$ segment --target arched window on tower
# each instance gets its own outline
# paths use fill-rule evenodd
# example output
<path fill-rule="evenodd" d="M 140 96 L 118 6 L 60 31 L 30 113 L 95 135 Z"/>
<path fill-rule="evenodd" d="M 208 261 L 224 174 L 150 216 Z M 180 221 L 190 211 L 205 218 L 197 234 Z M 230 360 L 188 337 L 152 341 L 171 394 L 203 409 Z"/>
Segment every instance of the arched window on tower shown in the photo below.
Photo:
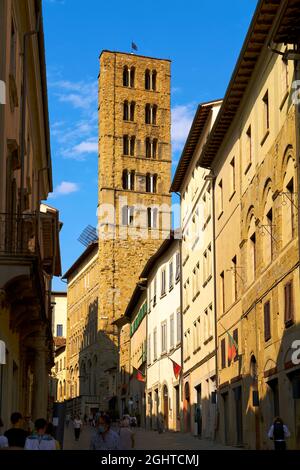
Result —
<path fill-rule="evenodd" d="M 124 135 L 123 138 L 123 154 L 125 155 L 129 155 L 129 137 L 128 135 Z"/>
<path fill-rule="evenodd" d="M 129 85 L 129 71 L 127 66 L 124 66 L 123 71 L 123 86 L 124 86 L 128 87 Z"/>
<path fill-rule="evenodd" d="M 150 72 L 148 69 L 145 72 L 145 88 L 146 90 L 150 90 L 151 83 Z"/>
<path fill-rule="evenodd" d="M 124 100 L 123 109 L 123 120 L 128 121 L 129 119 L 129 104 L 127 100 L 125 102 Z"/>
<path fill-rule="evenodd" d="M 134 121 L 135 113 L 135 102 L 132 101 L 130 105 L 130 121 L 134 122 L 132 121 Z"/>
<path fill-rule="evenodd" d="M 135 69 L 136 68 L 132 67 L 130 69 L 130 87 L 132 88 L 134 87 L 135 79 Z"/>
<path fill-rule="evenodd" d="M 152 90 L 155 91 L 156 91 L 156 80 L 157 74 L 156 70 L 153 70 L 152 73 Z"/>

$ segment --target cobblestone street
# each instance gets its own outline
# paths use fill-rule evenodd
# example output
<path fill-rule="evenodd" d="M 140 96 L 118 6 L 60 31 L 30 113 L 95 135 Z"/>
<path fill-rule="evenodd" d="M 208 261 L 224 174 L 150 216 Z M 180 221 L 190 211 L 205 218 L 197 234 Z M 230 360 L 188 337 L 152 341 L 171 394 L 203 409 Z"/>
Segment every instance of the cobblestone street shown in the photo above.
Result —
<path fill-rule="evenodd" d="M 179 433 L 167 432 L 160 434 L 154 431 L 146 431 L 138 427 L 135 438 L 136 443 L 135 448 L 141 450 L 234 450 L 232 449 L 238 450 L 237 448 L 221 445 L 205 439 L 199 439 L 187 433 Z M 73 429 L 70 425 L 69 429 L 65 430 L 64 450 L 88 450 L 92 434 L 95 432 L 94 428 L 85 425 L 78 442 L 75 441 Z"/>

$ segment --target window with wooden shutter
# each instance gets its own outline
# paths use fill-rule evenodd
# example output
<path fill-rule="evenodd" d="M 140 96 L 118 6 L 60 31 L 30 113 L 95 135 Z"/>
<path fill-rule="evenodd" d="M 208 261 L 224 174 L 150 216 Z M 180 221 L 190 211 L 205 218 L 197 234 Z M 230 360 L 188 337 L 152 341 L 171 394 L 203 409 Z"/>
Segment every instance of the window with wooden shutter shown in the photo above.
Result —
<path fill-rule="evenodd" d="M 225 368 L 226 364 L 226 359 L 225 342 L 225 338 L 221 340 L 221 367 L 224 368 Z"/>
<path fill-rule="evenodd" d="M 264 335 L 265 341 L 268 341 L 271 337 L 271 326 L 270 321 L 271 323 L 270 312 L 270 301 L 267 301 L 264 305 Z"/>
<path fill-rule="evenodd" d="M 291 281 L 286 284 L 284 288 L 285 302 L 285 326 L 287 327 L 291 326 L 294 322 L 294 316 L 293 295 L 293 285 L 292 281 Z"/>

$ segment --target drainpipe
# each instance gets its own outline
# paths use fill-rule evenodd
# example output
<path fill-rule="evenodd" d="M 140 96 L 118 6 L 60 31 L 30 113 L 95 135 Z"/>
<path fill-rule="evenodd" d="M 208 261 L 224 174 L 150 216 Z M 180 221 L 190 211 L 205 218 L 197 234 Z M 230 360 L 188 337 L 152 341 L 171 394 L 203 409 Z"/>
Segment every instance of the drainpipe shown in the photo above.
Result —
<path fill-rule="evenodd" d="M 298 198 L 298 254 L 300 260 L 300 203 L 300 199 L 299 195 L 300 191 L 300 102 L 299 97 L 295 104 L 295 113 L 296 149 L 297 173 L 297 189 L 296 191 Z M 300 84 L 300 58 L 298 57 L 297 58 L 294 63 L 295 67 L 295 79 L 299 84 L 297 89 L 299 90 Z M 300 38 L 296 46 L 296 50 L 297 56 L 300 54 Z"/>
<path fill-rule="evenodd" d="M 211 181 L 212 195 L 212 235 L 213 257 L 213 282 L 214 312 L 215 334 L 215 372 L 216 394 L 218 389 L 219 384 L 218 367 L 218 341 L 217 318 L 217 289 L 216 284 L 217 280 L 216 269 L 216 232 L 215 223 L 216 219 L 215 214 L 215 185 L 216 177 L 211 169 L 210 174 L 205 176 L 205 181 Z M 218 418 L 218 398 L 216 395 L 216 421 Z M 214 440 L 216 440 L 216 428 L 215 426 L 214 436 Z"/>
<path fill-rule="evenodd" d="M 28 51 L 27 47 L 28 43 L 27 39 L 30 37 L 39 33 L 40 29 L 41 12 L 39 11 L 37 16 L 36 29 L 32 31 L 26 32 L 23 37 L 23 74 L 22 81 L 23 81 L 21 113 L 21 121 L 20 144 L 21 172 L 20 191 L 20 200 L 19 211 L 21 215 L 24 210 L 23 203 L 24 187 L 24 183 L 25 169 L 24 171 L 25 163 L 25 138 L 26 116 L 26 109 L 27 87 L 27 57 Z"/>
<path fill-rule="evenodd" d="M 183 326 L 183 267 L 182 244 L 182 216 L 181 218 L 182 212 L 182 200 L 181 193 L 175 191 L 175 193 L 180 199 L 180 236 L 179 243 L 180 265 L 180 304 L 181 326 L 181 369 L 179 385 L 180 390 L 180 394 L 182 405 L 182 412 L 183 410 L 183 333 L 184 335 Z M 182 431 L 184 424 L 183 418 L 180 424 Z"/>

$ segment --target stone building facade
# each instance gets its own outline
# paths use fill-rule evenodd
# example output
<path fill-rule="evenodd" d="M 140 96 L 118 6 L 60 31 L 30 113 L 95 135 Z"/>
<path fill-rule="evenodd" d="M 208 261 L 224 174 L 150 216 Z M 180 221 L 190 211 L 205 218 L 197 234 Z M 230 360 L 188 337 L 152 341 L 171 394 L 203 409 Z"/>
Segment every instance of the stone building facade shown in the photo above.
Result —
<path fill-rule="evenodd" d="M 117 341 L 117 328 L 111 324 L 123 315 L 139 276 L 141 268 L 160 245 L 163 238 L 168 235 L 170 228 L 170 195 L 169 191 L 171 171 L 170 118 L 170 61 L 117 52 L 103 51 L 100 57 L 99 100 L 99 205 L 98 209 L 99 227 L 99 329 L 105 333 L 111 346 L 110 353 L 106 347 L 105 354 L 100 354 L 100 381 L 102 388 L 101 396 L 104 397 L 106 384 L 105 371 L 108 363 L 114 369 L 117 365 L 116 345 Z M 101 401 L 101 405 L 105 410 L 105 402 Z"/>
<path fill-rule="evenodd" d="M 299 43 L 295 22 L 299 24 L 299 2 L 269 2 L 261 0 L 258 5 L 216 122 L 199 160 L 200 165 L 211 170 L 215 200 L 215 236 L 217 304 L 217 360 L 218 409 L 217 434 L 223 443 L 254 449 L 272 448 L 272 443 L 266 436 L 274 416 L 280 415 L 291 431 L 288 448 L 299 448 L 300 365 L 293 359 L 293 342 L 299 335 L 299 215 L 299 119 L 292 82 L 299 76 L 299 64 L 292 50 L 294 45 Z M 273 47 L 269 47 L 271 37 Z"/>
<path fill-rule="evenodd" d="M 101 400 L 99 378 L 100 350 L 99 345 L 101 338 L 98 329 L 98 310 L 99 280 L 98 257 L 98 243 L 93 241 L 63 276 L 68 282 L 67 338 L 66 352 L 67 372 L 67 385 L 66 396 L 68 413 L 74 415 L 79 413 L 83 416 L 97 411 Z"/>
<path fill-rule="evenodd" d="M 216 119 L 222 101 L 215 101 L 199 105 L 194 119 L 172 183 L 171 190 L 180 193 L 181 197 L 182 258 L 182 287 L 183 355 L 183 380 L 182 384 L 183 408 L 183 417 L 182 426 L 185 431 L 207 438 L 213 438 L 215 427 L 215 406 L 212 402 L 212 396 L 216 389 L 215 330 L 214 289 L 215 278 L 213 270 L 213 222 L 212 199 L 212 182 L 208 177 L 209 171 L 200 167 L 198 163 L 199 156 Z"/>
<path fill-rule="evenodd" d="M 46 199 L 52 190 L 52 181 L 44 41 L 41 1 L 27 0 L 22 1 L 4 0 L 0 2 L 0 82 L 5 84 L 5 101 L 1 96 L 0 111 L 0 340 L 5 353 L 5 363 L 0 366 L 0 414 L 7 429 L 10 415 L 14 410 L 29 415 L 34 419 L 47 416 L 48 390 L 48 375 L 53 364 L 53 343 L 51 327 L 51 287 L 52 275 L 61 275 L 59 243 L 60 224 L 57 210 L 40 202 Z"/>

